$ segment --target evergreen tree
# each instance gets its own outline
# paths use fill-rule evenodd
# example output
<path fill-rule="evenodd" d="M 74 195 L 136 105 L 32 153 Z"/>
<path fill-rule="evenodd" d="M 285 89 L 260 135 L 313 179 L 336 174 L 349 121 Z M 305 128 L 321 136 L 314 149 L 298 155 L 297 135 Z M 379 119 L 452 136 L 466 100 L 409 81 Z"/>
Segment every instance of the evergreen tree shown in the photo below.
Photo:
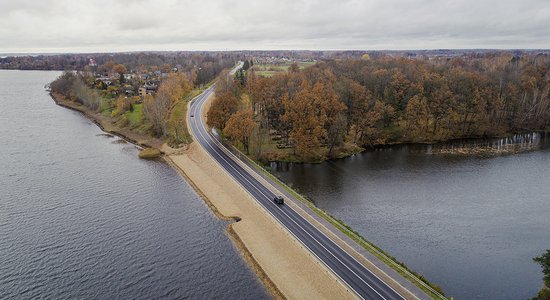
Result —
<path fill-rule="evenodd" d="M 245 60 L 243 65 L 242 70 L 246 70 L 245 71 L 249 69 L 250 68 L 250 64 L 248 60 Z"/>

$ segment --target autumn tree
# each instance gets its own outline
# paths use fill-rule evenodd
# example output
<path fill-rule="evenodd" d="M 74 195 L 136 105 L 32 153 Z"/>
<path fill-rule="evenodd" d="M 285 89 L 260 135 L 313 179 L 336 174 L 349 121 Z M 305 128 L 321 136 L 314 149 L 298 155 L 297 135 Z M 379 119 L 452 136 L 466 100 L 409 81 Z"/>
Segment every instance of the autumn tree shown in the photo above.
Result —
<path fill-rule="evenodd" d="M 427 106 L 427 99 L 421 95 L 414 95 L 408 102 L 406 109 L 405 120 L 406 118 L 407 135 L 412 141 L 416 141 L 417 139 L 424 140 L 427 132 L 431 117 L 429 113 L 429 109 Z"/>
<path fill-rule="evenodd" d="M 132 107 L 132 102 L 130 98 L 121 96 L 117 98 L 116 103 L 116 113 L 118 114 L 122 114 L 131 109 Z"/>
<path fill-rule="evenodd" d="M 512 132 L 548 129 L 550 124 L 550 57 L 546 55 L 530 55 L 492 54 L 477 54 L 466 57 L 428 60 L 397 58 L 385 56 L 362 59 L 343 59 L 324 61 L 301 70 L 296 63 L 291 65 L 288 72 L 281 72 L 270 78 L 255 75 L 253 70 L 249 72 L 244 84 L 235 84 L 234 77 L 223 77 L 218 87 L 228 95 L 232 94 L 238 101 L 243 90 L 248 96 L 258 130 L 270 135 L 284 148 L 293 145 L 295 154 L 304 159 L 319 157 L 322 150 L 330 153 L 340 145 L 350 143 L 361 145 L 378 145 L 390 142 L 407 142 L 438 141 L 456 138 L 489 136 Z M 236 109 L 218 110 L 221 127 Z"/>
<path fill-rule="evenodd" d="M 236 113 L 239 107 L 239 99 L 229 90 L 224 91 L 222 90 L 216 92 L 216 96 L 207 114 L 207 124 L 211 127 L 219 129 L 223 131 L 228 121 L 234 113 Z"/>
<path fill-rule="evenodd" d="M 313 152 L 318 150 L 322 143 L 329 144 L 331 148 L 338 145 L 342 139 L 336 134 L 342 134 L 345 125 L 342 118 L 345 109 L 345 105 L 339 101 L 335 92 L 328 85 L 318 82 L 312 86 L 306 80 L 300 91 L 292 98 L 285 98 L 283 102 L 285 113 L 282 117 L 283 121 L 290 123 L 292 127 L 290 135 L 295 145 L 296 153 L 300 156 L 306 158 L 315 158 L 320 156 L 320 153 Z M 329 130 L 332 135 L 329 137 Z"/>
<path fill-rule="evenodd" d="M 99 66 L 98 71 L 102 73 L 111 72 L 116 64 L 114 61 L 110 60 L 108 60 L 103 64 Z"/>
<path fill-rule="evenodd" d="M 158 136 L 166 135 L 169 116 L 170 111 L 173 106 L 187 94 L 191 91 L 192 85 L 184 74 L 178 73 L 172 73 L 161 83 L 155 96 L 146 96 L 144 99 L 144 116 L 151 122 L 154 133 Z"/>
<path fill-rule="evenodd" d="M 256 125 L 254 121 L 254 116 L 252 110 L 248 109 L 239 111 L 234 114 L 229 118 L 225 127 L 223 130 L 224 135 L 230 139 L 230 140 L 237 141 L 241 143 L 247 155 L 251 152 L 249 151 L 250 139 Z"/>
<path fill-rule="evenodd" d="M 121 84 L 124 83 L 124 73 L 128 72 L 127 71 L 126 67 L 122 64 L 117 64 L 113 66 L 113 72 L 119 74 L 119 81 Z"/>
<path fill-rule="evenodd" d="M 292 73 L 296 73 L 299 72 L 299 67 L 297 63 L 295 62 L 293 62 L 289 67 L 288 72 Z"/>
<path fill-rule="evenodd" d="M 69 98 L 72 90 L 73 84 L 77 79 L 77 75 L 73 72 L 65 71 L 55 80 L 49 84 L 49 87 L 52 92 L 60 94 L 67 98 Z"/>
<path fill-rule="evenodd" d="M 160 69 L 162 73 L 170 73 L 172 69 L 172 67 L 168 64 L 166 63 L 162 65 Z"/>
<path fill-rule="evenodd" d="M 383 130 L 383 122 L 386 115 L 390 107 L 384 104 L 379 100 L 377 100 L 372 108 L 365 115 L 358 125 L 358 129 L 361 134 L 359 136 L 359 141 L 361 145 L 371 145 L 369 146 L 385 143 L 385 138 Z"/>

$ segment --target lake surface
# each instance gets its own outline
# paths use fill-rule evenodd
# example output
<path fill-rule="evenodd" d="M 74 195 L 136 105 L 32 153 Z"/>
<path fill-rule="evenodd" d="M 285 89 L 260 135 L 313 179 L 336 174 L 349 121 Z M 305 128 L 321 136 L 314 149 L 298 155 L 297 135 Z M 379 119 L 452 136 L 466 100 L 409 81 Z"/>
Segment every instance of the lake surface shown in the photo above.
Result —
<path fill-rule="evenodd" d="M 431 154 L 433 147 L 420 145 L 398 146 L 365 152 L 348 158 L 317 164 L 271 164 L 278 176 L 312 199 L 320 207 L 345 222 L 365 237 L 438 285 L 450 296 L 460 299 L 526 299 L 535 296 L 542 285 L 542 269 L 531 260 L 550 247 L 550 135 L 529 135 L 525 137 L 515 137 L 514 141 L 521 143 L 537 142 L 536 150 L 519 154 L 491 157 L 440 155 Z M 481 146 L 501 147 L 513 139 L 502 141 L 480 142 Z M 456 142 L 437 149 L 446 149 L 464 146 L 464 142 Z"/>
<path fill-rule="evenodd" d="M 185 181 L 172 169 L 164 163 L 137 159 L 137 147 L 122 142 L 119 138 L 106 136 L 91 122 L 78 113 L 56 106 L 44 89 L 44 85 L 53 80 L 60 72 L 0 71 L 0 258 L 0 299 L 33 299 L 37 298 L 58 299 L 260 299 L 269 297 L 264 288 L 244 262 L 225 232 L 226 222 L 217 219 Z"/>

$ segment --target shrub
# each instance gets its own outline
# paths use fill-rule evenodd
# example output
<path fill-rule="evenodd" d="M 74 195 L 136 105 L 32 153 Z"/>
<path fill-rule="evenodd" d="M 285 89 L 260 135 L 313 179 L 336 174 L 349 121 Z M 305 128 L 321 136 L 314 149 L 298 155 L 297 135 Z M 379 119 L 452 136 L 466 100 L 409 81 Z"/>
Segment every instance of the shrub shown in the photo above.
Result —
<path fill-rule="evenodd" d="M 155 159 L 159 157 L 160 157 L 161 153 L 159 149 L 153 148 L 146 148 L 140 151 L 138 156 L 143 159 Z"/>

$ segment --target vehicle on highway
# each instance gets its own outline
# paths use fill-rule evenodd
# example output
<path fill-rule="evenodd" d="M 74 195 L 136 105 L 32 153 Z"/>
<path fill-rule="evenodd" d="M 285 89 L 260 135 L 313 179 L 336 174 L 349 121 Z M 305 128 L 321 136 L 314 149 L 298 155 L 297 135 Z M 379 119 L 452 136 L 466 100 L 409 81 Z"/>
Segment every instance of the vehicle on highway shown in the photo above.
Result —
<path fill-rule="evenodd" d="M 276 203 L 278 205 L 282 205 L 284 204 L 284 200 L 282 196 L 275 196 L 273 200 L 275 204 Z"/>
<path fill-rule="evenodd" d="M 191 114 L 190 117 L 194 117 L 194 114 Z"/>

